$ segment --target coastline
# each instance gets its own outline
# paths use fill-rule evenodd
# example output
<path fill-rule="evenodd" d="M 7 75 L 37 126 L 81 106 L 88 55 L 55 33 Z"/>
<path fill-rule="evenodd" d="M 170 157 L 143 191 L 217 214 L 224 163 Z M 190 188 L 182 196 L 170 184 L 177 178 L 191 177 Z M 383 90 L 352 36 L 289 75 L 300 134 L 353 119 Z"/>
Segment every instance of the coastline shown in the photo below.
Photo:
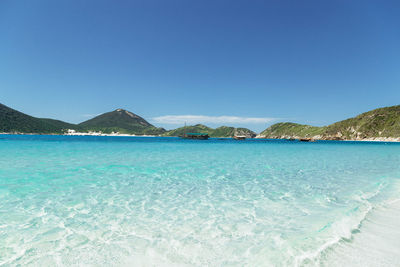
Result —
<path fill-rule="evenodd" d="M 160 137 L 162 136 L 154 135 L 144 135 L 124 134 L 110 134 L 98 133 L 94 132 L 96 133 L 77 133 L 69 134 L 45 133 L 0 133 L 0 135 L 43 135 L 62 136 L 100 136 L 125 137 Z"/>
<path fill-rule="evenodd" d="M 42 135 L 77 136 L 97 136 L 120 137 L 175 137 L 173 136 L 149 135 L 122 134 L 118 133 L 114 133 L 108 134 L 97 132 L 90 132 L 86 133 L 82 132 L 66 133 L 61 134 L 55 133 L 4 133 L 3 131 L 0 135 Z M 315 141 L 333 141 L 356 142 L 387 142 L 400 143 L 400 137 L 397 138 L 393 137 L 372 137 L 374 138 L 356 139 L 334 140 L 327 138 L 326 139 L 320 138 L 315 138 Z M 275 138 L 270 138 L 262 136 L 257 136 L 253 138 L 247 138 L 250 139 L 267 139 L 286 140 L 290 139 L 289 137 Z M 214 137 L 217 138 L 230 138 L 228 137 Z M 300 139 L 297 137 L 292 137 L 295 139 Z"/>
<path fill-rule="evenodd" d="M 400 199 L 389 201 L 371 209 L 360 223 L 357 229 L 355 229 L 349 239 L 344 238 L 335 244 L 329 247 L 318 255 L 318 262 L 323 265 L 334 266 L 342 266 L 346 265 L 357 266 L 397 266 L 400 262 L 400 257 L 397 252 L 400 242 L 400 233 L 398 230 L 400 226 Z"/>
<path fill-rule="evenodd" d="M 307 137 L 313 139 L 316 141 L 350 141 L 355 142 L 353 141 L 368 142 L 400 142 L 400 137 L 374 137 L 366 138 L 360 139 L 362 138 L 350 139 L 341 139 L 325 138 L 321 138 L 320 136 L 317 136 L 313 137 Z M 275 139 L 279 140 L 280 139 L 284 140 L 295 139 L 301 139 L 302 137 L 293 136 L 269 137 L 261 136 L 259 135 L 254 138 L 259 139 Z"/>
<path fill-rule="evenodd" d="M 364 206 L 362 212 L 352 220 L 349 218 L 342 219 L 342 222 L 351 222 L 346 225 L 337 224 L 337 231 L 339 235 L 325 243 L 315 251 L 309 251 L 297 257 L 295 266 L 382 266 L 397 266 L 400 262 L 400 255 L 396 252 L 400 244 L 400 231 L 396 230 L 400 228 L 400 199 L 397 197 L 400 189 L 400 182 L 394 182 L 384 194 L 381 190 L 384 189 L 381 187 L 374 193 L 368 196 L 366 195 L 360 199 Z M 373 198 L 382 198 L 381 192 L 386 199 L 376 202 Z"/>

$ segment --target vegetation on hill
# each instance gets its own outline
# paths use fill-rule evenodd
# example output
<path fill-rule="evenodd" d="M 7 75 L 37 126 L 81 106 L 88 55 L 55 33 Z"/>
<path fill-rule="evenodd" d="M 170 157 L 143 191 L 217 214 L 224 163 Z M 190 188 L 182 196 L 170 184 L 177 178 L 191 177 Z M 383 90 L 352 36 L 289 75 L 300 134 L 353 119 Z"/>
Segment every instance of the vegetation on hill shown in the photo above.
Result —
<path fill-rule="evenodd" d="M 81 128 L 87 131 L 100 131 L 104 133 L 118 132 L 126 134 L 149 135 L 158 135 L 164 133 L 165 129 L 156 127 L 152 125 L 145 120 L 141 117 L 135 114 L 125 110 L 121 109 L 117 109 L 117 110 L 110 112 L 102 114 L 79 124 Z"/>
<path fill-rule="evenodd" d="M 223 126 L 214 129 L 210 136 L 213 137 L 232 137 L 236 135 L 237 136 L 245 136 L 249 138 L 252 138 L 256 136 L 256 133 L 246 128 L 238 128 Z"/>
<path fill-rule="evenodd" d="M 70 129 L 82 132 L 94 131 L 98 132 L 107 133 L 118 132 L 124 134 L 149 135 L 181 136 L 185 133 L 195 132 L 206 133 L 213 137 L 231 137 L 235 135 L 243 135 L 249 137 L 254 137 L 255 133 L 248 129 L 222 126 L 215 129 L 199 124 L 192 126 L 183 127 L 168 131 L 162 128 L 157 128 L 149 123 L 141 117 L 126 110 L 120 109 L 100 115 L 94 118 L 76 125 L 53 119 L 36 118 L 0 104 L 0 132 L 15 133 L 61 134 Z M 259 137 L 270 138 L 305 138 L 328 139 L 356 140 L 386 138 L 398 138 L 400 141 L 400 105 L 396 106 L 381 108 L 363 113 L 355 117 L 334 123 L 324 127 L 318 127 L 288 122 L 278 123 L 271 126 L 259 134 Z"/>
<path fill-rule="evenodd" d="M 381 108 L 363 113 L 353 118 L 337 122 L 328 126 L 322 135 L 325 137 L 339 137 L 343 139 L 360 139 L 376 137 L 400 137 L 400 105 L 396 106 Z"/>
<path fill-rule="evenodd" d="M 400 105 L 396 106 L 381 108 L 363 113 L 355 117 L 334 123 L 324 127 L 318 127 L 293 123 L 278 123 L 271 126 L 259 134 L 260 137 L 271 138 L 311 138 L 309 137 L 324 139 L 358 140 L 380 138 L 400 138 Z"/>
<path fill-rule="evenodd" d="M 313 126 L 294 123 L 289 122 L 285 122 L 281 123 L 277 123 L 271 126 L 259 134 L 267 138 L 306 138 L 315 136 L 319 135 L 323 132 L 324 128 L 322 127 L 317 127 Z"/>
<path fill-rule="evenodd" d="M 69 128 L 81 132 L 86 132 L 93 131 L 107 133 L 117 132 L 126 134 L 149 135 L 159 135 L 166 131 L 162 128 L 157 128 L 152 125 L 142 118 L 130 112 L 121 109 L 103 114 L 78 125 L 68 123 L 58 120 L 43 118 L 36 118 L 15 110 L 4 105 L 0 104 L 0 132 L 13 133 L 28 133 L 51 134 L 60 134 L 65 133 Z"/>
<path fill-rule="evenodd" d="M 211 128 L 201 124 L 197 124 L 197 125 L 182 127 L 173 130 L 169 130 L 162 135 L 167 136 L 181 136 L 185 134 L 186 133 L 206 133 L 210 135 L 210 134 L 214 129 Z"/>
<path fill-rule="evenodd" d="M 57 120 L 36 118 L 23 113 L 8 107 L 0 103 L 0 132 L 5 132 L 9 133 L 13 132 L 24 133 L 44 133 L 48 134 L 53 133 L 63 133 L 64 130 L 69 129 L 74 129 L 75 125 L 67 123 Z"/>
<path fill-rule="evenodd" d="M 79 125 L 69 123 L 62 121 L 53 119 L 45 118 L 40 118 L 40 120 L 45 122 L 50 125 L 51 125 L 56 128 L 61 130 L 62 131 L 68 130 L 69 129 L 73 129 L 78 131 L 82 129 L 78 126 Z"/>
<path fill-rule="evenodd" d="M 238 128 L 223 126 L 214 129 L 201 124 L 196 124 L 198 125 L 183 127 L 168 131 L 163 135 L 166 136 L 180 136 L 184 135 L 185 131 L 187 133 L 206 133 L 211 137 L 231 137 L 235 135 L 243 135 L 249 137 L 255 137 L 256 135 L 254 132 L 248 129 L 244 128 Z"/>

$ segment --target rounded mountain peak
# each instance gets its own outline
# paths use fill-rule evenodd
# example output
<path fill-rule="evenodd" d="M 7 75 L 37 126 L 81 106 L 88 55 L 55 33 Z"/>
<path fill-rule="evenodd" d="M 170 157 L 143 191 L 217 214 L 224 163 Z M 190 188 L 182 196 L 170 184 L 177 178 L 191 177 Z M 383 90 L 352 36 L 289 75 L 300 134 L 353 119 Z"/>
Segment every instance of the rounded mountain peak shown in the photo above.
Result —
<path fill-rule="evenodd" d="M 81 123 L 80 125 L 86 126 L 97 127 L 116 127 L 124 129 L 132 129 L 135 127 L 154 127 L 141 117 L 133 113 L 123 109 L 119 108 L 115 110 L 107 113 L 102 114 L 91 119 Z"/>
<path fill-rule="evenodd" d="M 134 114 L 124 109 L 119 108 L 117 109 L 112 112 L 117 113 L 124 114 L 122 113 L 130 114 L 128 113 Z"/>
<path fill-rule="evenodd" d="M 127 115 L 132 118 L 138 119 L 138 118 L 142 119 L 141 117 L 129 111 L 119 108 L 120 109 L 117 109 L 113 112 L 118 114 L 121 115 Z"/>

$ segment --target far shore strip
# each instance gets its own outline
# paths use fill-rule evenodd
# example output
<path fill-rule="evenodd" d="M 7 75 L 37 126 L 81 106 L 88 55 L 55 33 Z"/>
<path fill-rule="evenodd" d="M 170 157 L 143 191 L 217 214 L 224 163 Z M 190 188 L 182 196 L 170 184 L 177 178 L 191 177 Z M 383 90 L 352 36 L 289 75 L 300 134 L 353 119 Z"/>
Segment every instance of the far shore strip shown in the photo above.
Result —
<path fill-rule="evenodd" d="M 174 137 L 172 136 L 168 136 L 148 135 L 123 134 L 117 133 L 106 134 L 98 132 L 87 132 L 89 133 L 82 132 L 78 132 L 59 134 L 50 134 L 28 133 L 10 133 L 2 132 L 4 133 L 0 133 L 0 135 L 52 135 L 75 136 L 106 136 L 115 137 L 113 136 L 119 137 L 117 136 L 124 137 Z M 336 140 L 339 141 L 350 141 L 371 142 L 400 142 L 400 136 L 399 138 L 389 137 L 377 137 L 375 138 L 358 139 L 340 140 Z M 286 139 L 288 138 L 267 138 L 260 136 L 258 136 L 253 139 L 269 139 L 273 140 Z M 327 141 L 323 139 L 315 139 L 316 141 L 320 140 L 323 141 Z M 296 138 L 294 139 L 298 139 L 300 138 Z M 247 138 L 250 139 L 252 138 Z"/>

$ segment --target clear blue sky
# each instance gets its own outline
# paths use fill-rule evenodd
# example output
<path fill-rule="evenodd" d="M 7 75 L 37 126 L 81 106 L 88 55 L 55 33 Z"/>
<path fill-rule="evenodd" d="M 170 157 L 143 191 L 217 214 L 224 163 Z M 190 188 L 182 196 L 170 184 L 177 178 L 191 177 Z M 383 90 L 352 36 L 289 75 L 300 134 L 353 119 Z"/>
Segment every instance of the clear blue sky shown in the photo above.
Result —
<path fill-rule="evenodd" d="M 125 108 L 145 118 L 156 125 L 171 128 L 176 126 L 162 116 L 171 115 L 178 120 L 184 115 L 203 116 L 208 125 L 224 124 L 247 127 L 259 131 L 272 122 L 247 118 L 278 118 L 274 121 L 291 121 L 316 125 L 326 125 L 378 107 L 400 104 L 400 1 L 306 1 L 217 1 L 162 0 L 126 1 L 82 1 L 2 0 L 0 4 L 0 102 L 34 116 L 56 118 L 71 122 L 80 122 L 94 115 L 120 108 Z M 228 116 L 241 117 L 232 120 Z"/>

